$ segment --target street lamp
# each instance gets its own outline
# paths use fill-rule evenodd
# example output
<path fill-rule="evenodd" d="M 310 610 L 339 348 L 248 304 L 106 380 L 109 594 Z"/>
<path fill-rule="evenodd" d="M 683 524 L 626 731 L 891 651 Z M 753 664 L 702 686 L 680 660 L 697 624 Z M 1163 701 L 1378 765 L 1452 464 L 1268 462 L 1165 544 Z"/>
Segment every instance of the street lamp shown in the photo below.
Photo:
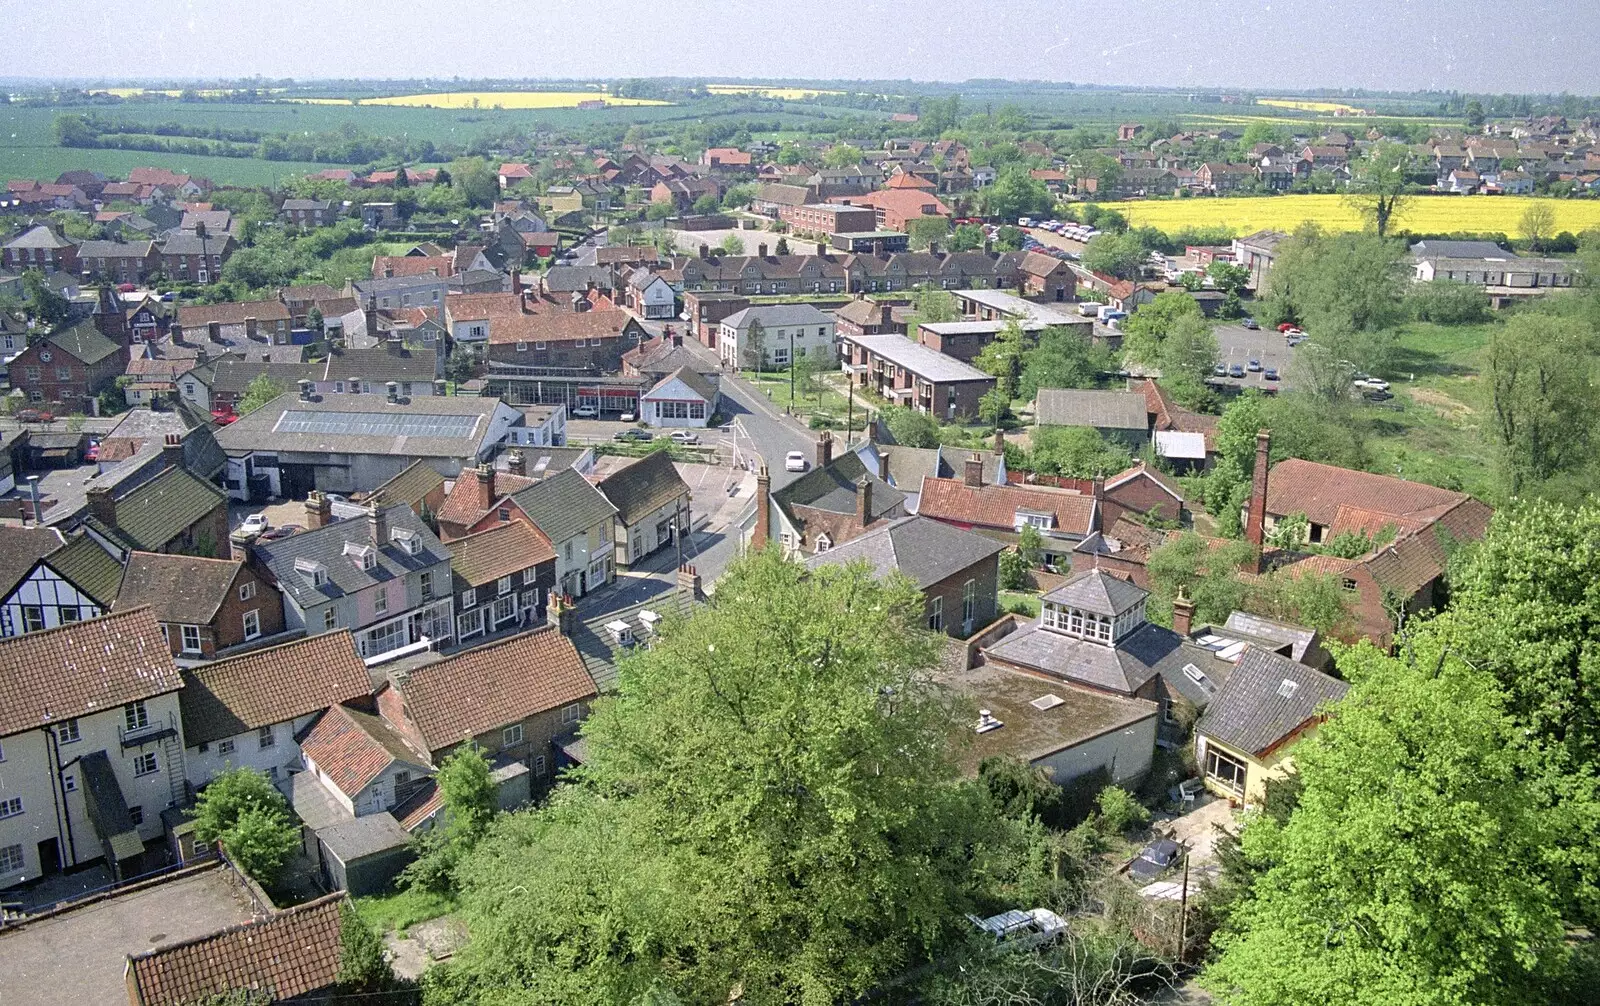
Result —
<path fill-rule="evenodd" d="M 790 368 L 790 408 L 793 408 L 795 396 L 795 349 L 794 340 L 795 338 L 794 329 L 791 329 L 789 334 L 790 352 L 789 358 Z"/>

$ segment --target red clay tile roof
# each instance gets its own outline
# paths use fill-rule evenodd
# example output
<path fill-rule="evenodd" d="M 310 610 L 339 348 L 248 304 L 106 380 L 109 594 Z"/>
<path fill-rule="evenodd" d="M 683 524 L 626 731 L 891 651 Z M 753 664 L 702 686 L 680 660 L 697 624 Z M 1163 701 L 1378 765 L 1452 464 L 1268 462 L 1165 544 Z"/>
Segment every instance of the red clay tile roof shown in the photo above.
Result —
<path fill-rule="evenodd" d="M 548 627 L 462 652 L 414 671 L 402 687 L 407 713 L 433 751 L 536 715 L 591 698 L 597 693 L 595 685 L 571 640 Z"/>
<path fill-rule="evenodd" d="M 936 191 L 936 184 L 911 173 L 903 172 L 897 172 L 888 179 L 886 187 L 890 189 L 902 189 L 932 191 Z"/>
<path fill-rule="evenodd" d="M 395 760 L 423 767 L 429 766 L 426 755 L 413 750 L 386 724 L 378 717 L 339 705 L 330 708 L 307 733 L 301 743 L 301 751 L 345 795 L 354 798 Z"/>
<path fill-rule="evenodd" d="M 538 300 L 529 312 L 494 316 L 491 321 L 488 342 L 493 345 L 504 345 L 522 342 L 562 342 L 580 339 L 617 338 L 634 319 L 627 312 L 617 308 L 606 298 L 591 294 L 590 301 L 594 306 L 582 311 L 576 311 L 569 305 Z"/>
<path fill-rule="evenodd" d="M 142 607 L 0 641 L 0 737 L 63 720 L 91 714 L 178 690 L 183 684 L 160 627 L 149 609 Z"/>
<path fill-rule="evenodd" d="M 423 276 L 431 275 L 443 278 L 453 276 L 455 272 L 454 258 L 447 256 L 375 256 L 372 265 L 372 277 L 377 278 Z"/>
<path fill-rule="evenodd" d="M 263 323 L 290 320 L 288 308 L 278 300 L 245 301 L 183 307 L 179 307 L 178 322 L 183 329 L 203 328 L 213 322 L 225 325 L 243 324 L 247 318 L 253 317 Z"/>
<path fill-rule="evenodd" d="M 282 911 L 264 920 L 231 927 L 212 934 L 129 957 L 127 967 L 130 989 L 142 1006 L 186 1006 L 225 992 L 244 989 L 267 993 L 275 1003 L 331 988 L 337 981 L 342 953 L 341 908 L 346 896 L 341 891 Z"/>
<path fill-rule="evenodd" d="M 967 487 L 963 480 L 924 477 L 918 507 L 919 515 L 958 524 L 1014 530 L 1018 510 L 1055 514 L 1055 531 L 1086 536 L 1094 528 L 1095 504 L 1093 497 L 1062 488 L 985 485 L 978 488 Z"/>
<path fill-rule="evenodd" d="M 474 524 L 493 508 L 493 504 L 532 485 L 537 480 L 500 471 L 494 473 L 494 486 L 490 508 L 479 508 L 477 478 L 473 469 L 463 469 L 436 515 L 439 521 L 456 525 L 467 526 Z"/>
<path fill-rule="evenodd" d="M 553 562 L 556 556 L 551 546 L 532 525 L 524 521 L 513 521 L 448 542 L 452 572 L 474 587 L 495 582 L 500 578 L 541 563 Z"/>
<path fill-rule="evenodd" d="M 284 722 L 370 694 L 372 681 L 347 631 L 322 634 L 208 664 L 183 672 L 185 685 L 180 701 L 186 743 L 191 746 L 227 738 L 264 726 Z"/>
<path fill-rule="evenodd" d="M 1446 562 L 1444 550 L 1430 529 L 1418 533 L 1404 536 L 1387 546 L 1378 549 L 1363 563 L 1380 585 L 1408 599 L 1428 583 L 1443 574 Z"/>
<path fill-rule="evenodd" d="M 1144 461 L 1139 461 L 1128 469 L 1106 480 L 1104 484 L 1106 489 L 1110 490 L 1141 477 L 1148 479 L 1176 498 L 1180 503 L 1184 500 L 1183 491 L 1171 478 L 1157 469 L 1146 465 Z"/>
<path fill-rule="evenodd" d="M 1292 458 L 1279 462 L 1271 468 L 1268 482 L 1266 510 L 1277 517 L 1303 512 L 1311 522 L 1326 526 L 1334 524 L 1341 506 L 1388 516 L 1397 523 L 1431 522 L 1456 506 L 1470 499 L 1466 494 L 1390 476 L 1358 471 Z M 1430 515 L 1418 514 L 1436 507 L 1437 513 Z"/>
<path fill-rule="evenodd" d="M 837 197 L 828 201 L 838 202 L 848 198 L 848 205 L 863 206 L 890 211 L 906 219 L 914 219 L 925 215 L 950 216 L 950 210 L 935 195 L 917 190 L 894 189 L 877 191 L 857 196 Z M 925 214 L 925 208 L 932 212 Z"/>

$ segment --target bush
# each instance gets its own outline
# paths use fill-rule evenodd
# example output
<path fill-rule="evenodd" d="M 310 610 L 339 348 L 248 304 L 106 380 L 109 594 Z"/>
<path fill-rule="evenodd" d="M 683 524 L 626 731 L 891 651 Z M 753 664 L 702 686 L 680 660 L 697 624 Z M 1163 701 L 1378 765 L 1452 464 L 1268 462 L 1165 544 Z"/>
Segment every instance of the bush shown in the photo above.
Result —
<path fill-rule="evenodd" d="M 837 427 L 837 420 L 833 417 L 825 413 L 817 412 L 810 415 L 808 422 L 809 428 L 814 430 L 831 429 Z"/>
<path fill-rule="evenodd" d="M 1101 830 L 1108 834 L 1122 834 L 1145 826 L 1150 820 L 1150 811 L 1140 804 L 1128 791 L 1116 786 L 1108 786 L 1100 791 L 1097 800 Z"/>
<path fill-rule="evenodd" d="M 1017 549 L 1007 549 L 1000 554 L 998 562 L 1000 587 L 1006 590 L 1018 590 L 1027 586 L 1027 564 Z"/>
<path fill-rule="evenodd" d="M 1411 315 L 1415 320 L 1447 324 L 1463 324 L 1487 321 L 1491 313 L 1489 299 L 1481 288 L 1464 283 L 1441 281 L 1417 284 L 1407 296 L 1406 303 Z"/>
<path fill-rule="evenodd" d="M 247 768 L 238 768 L 219 774 L 200 792 L 193 815 L 196 822 L 195 837 L 202 842 L 220 841 L 228 856 L 240 869 L 264 885 L 270 886 L 275 882 L 284 863 L 300 846 L 300 829 L 291 819 L 284 799 L 263 774 Z"/>

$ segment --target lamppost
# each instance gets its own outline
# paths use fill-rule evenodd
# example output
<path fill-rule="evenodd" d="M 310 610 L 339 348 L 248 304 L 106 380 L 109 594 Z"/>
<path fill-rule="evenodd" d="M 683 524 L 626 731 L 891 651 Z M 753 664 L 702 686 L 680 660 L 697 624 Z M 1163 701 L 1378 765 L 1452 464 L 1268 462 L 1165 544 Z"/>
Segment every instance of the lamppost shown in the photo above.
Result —
<path fill-rule="evenodd" d="M 789 344 L 790 352 L 789 356 L 790 372 L 790 407 L 792 411 L 795 395 L 795 368 L 796 360 L 795 358 L 794 329 L 791 329 L 789 335 Z"/>

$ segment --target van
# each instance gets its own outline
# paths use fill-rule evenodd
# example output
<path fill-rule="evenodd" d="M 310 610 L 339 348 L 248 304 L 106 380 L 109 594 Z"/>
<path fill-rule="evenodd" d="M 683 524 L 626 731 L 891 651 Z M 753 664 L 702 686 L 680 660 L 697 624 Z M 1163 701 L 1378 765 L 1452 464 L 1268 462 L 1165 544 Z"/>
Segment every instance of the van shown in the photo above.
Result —
<path fill-rule="evenodd" d="M 1085 302 L 1078 305 L 1079 314 L 1084 317 L 1095 317 L 1104 306 L 1096 302 Z"/>
<path fill-rule="evenodd" d="M 1026 228 L 1033 226 L 1033 221 L 1031 217 L 1025 216 L 1020 216 L 1017 222 L 1018 226 Z"/>
<path fill-rule="evenodd" d="M 1096 313 L 1097 319 L 1103 323 L 1115 315 L 1122 314 L 1114 305 L 1100 305 Z"/>

